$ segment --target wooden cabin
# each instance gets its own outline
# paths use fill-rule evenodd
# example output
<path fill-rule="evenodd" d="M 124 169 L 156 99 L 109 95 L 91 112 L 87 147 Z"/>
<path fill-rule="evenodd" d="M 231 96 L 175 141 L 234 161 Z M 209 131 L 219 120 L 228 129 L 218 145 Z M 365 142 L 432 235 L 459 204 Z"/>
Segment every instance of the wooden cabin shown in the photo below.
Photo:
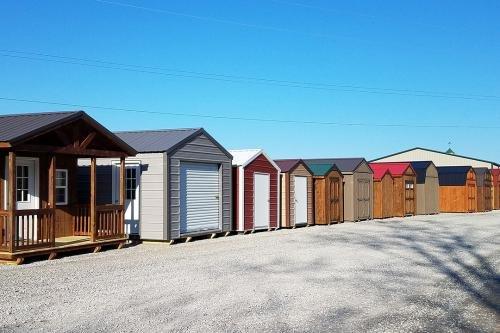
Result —
<path fill-rule="evenodd" d="M 497 210 L 500 209 L 500 169 L 491 169 L 492 179 L 493 180 L 492 185 L 492 197 L 493 209 Z"/>
<path fill-rule="evenodd" d="M 376 164 L 372 165 L 370 162 L 370 166 L 373 171 L 373 218 L 380 219 L 394 217 L 393 205 L 394 197 L 394 180 L 392 175 L 388 169 L 383 166 Z"/>
<path fill-rule="evenodd" d="M 414 215 L 416 214 L 416 173 L 409 162 L 386 162 L 384 163 L 369 163 L 372 168 L 376 167 L 385 168 L 390 171 L 394 181 L 393 200 L 393 212 L 395 217 L 402 217 Z"/>
<path fill-rule="evenodd" d="M 410 162 L 417 175 L 416 182 L 416 214 L 418 215 L 439 214 L 439 180 L 437 168 L 432 161 L 420 161 L 416 162 Z"/>
<path fill-rule="evenodd" d="M 440 190 L 440 212 L 453 212 L 458 213 L 477 212 L 477 194 L 476 175 L 474 169 L 469 166 L 450 166 L 446 167 L 438 167 Z"/>
<path fill-rule="evenodd" d="M 280 205 L 281 209 L 280 220 L 280 224 L 282 228 L 292 228 L 314 224 L 313 189 L 313 176 L 311 171 L 305 163 L 299 159 L 288 159 L 286 160 L 275 160 L 275 162 L 281 170 L 280 183 Z"/>
<path fill-rule="evenodd" d="M 314 185 L 314 206 L 315 214 L 314 220 L 316 225 L 329 225 L 333 223 L 339 223 L 343 222 L 343 175 L 335 164 L 313 164 L 305 162 L 313 173 Z"/>
<path fill-rule="evenodd" d="M 261 149 L 244 149 L 242 150 L 230 150 L 229 152 L 233 157 L 233 230 L 244 233 L 259 230 L 271 230 L 279 228 L 279 181 L 280 169 L 276 163 Z"/>
<path fill-rule="evenodd" d="M 344 187 L 343 191 L 344 213 L 344 221 L 359 221 L 373 219 L 373 172 L 364 158 L 322 158 L 320 159 L 307 159 L 307 163 L 318 164 L 325 163 L 334 164 L 338 167 L 343 176 Z"/>
<path fill-rule="evenodd" d="M 125 232 L 131 238 L 139 238 L 143 240 L 167 241 L 172 243 L 181 239 L 190 240 L 190 237 L 223 234 L 229 233 L 232 229 L 231 202 L 231 163 L 232 157 L 204 128 L 193 128 L 191 129 L 171 129 L 117 132 L 117 136 L 132 147 L 139 153 L 135 156 L 126 160 L 126 185 Z M 98 181 L 105 190 L 98 199 L 116 200 L 117 187 L 118 161 L 111 159 L 100 159 L 98 165 Z M 81 167 L 83 169 L 86 161 L 82 161 Z"/>
<path fill-rule="evenodd" d="M 0 116 L 0 197 L 0 260 L 14 260 L 18 263 L 22 263 L 25 257 L 47 255 L 51 258 L 56 257 L 58 253 L 89 248 L 96 250 L 109 245 L 121 246 L 125 242 L 124 227 L 125 175 L 122 171 L 118 176 L 119 188 L 117 204 L 107 203 L 97 204 L 97 198 L 101 189 L 97 186 L 96 173 L 97 158 L 117 158 L 120 164 L 124 165 L 125 157 L 137 154 L 135 150 L 82 111 L 8 115 Z M 84 202 L 78 200 L 77 164 L 79 158 L 89 158 L 91 162 L 90 171 L 88 200 Z"/>
<path fill-rule="evenodd" d="M 487 168 L 473 168 L 476 175 L 477 197 L 477 211 L 481 212 L 492 211 L 492 176 L 490 170 Z"/>

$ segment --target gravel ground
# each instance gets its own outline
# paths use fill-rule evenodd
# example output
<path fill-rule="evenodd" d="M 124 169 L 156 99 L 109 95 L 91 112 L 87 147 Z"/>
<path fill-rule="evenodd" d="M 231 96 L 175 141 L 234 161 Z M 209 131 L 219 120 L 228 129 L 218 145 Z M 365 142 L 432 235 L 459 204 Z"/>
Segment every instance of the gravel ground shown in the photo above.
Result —
<path fill-rule="evenodd" d="M 499 329 L 500 295 L 500 211 L 470 215 L 448 214 L 305 228 L 235 236 L 175 245 L 152 243 L 94 254 L 74 255 L 52 261 L 41 261 L 19 266 L 0 266 L 1 289 L 0 300 L 0 331 L 52 331 L 56 332 L 99 331 L 262 331 L 271 332 L 294 331 L 354 331 L 389 332 L 442 331 L 493 332 Z"/>

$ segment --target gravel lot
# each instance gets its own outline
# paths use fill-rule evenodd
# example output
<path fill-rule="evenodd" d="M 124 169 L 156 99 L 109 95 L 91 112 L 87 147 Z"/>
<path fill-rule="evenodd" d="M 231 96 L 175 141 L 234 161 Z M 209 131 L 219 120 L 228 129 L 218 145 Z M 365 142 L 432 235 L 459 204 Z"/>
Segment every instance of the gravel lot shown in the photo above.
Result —
<path fill-rule="evenodd" d="M 443 331 L 493 332 L 500 313 L 500 211 L 470 215 L 449 214 L 323 226 L 228 237 L 171 246 L 155 243 L 92 254 L 74 255 L 52 261 L 41 261 L 21 266 L 0 266 L 1 289 L 0 300 L 0 331 L 179 331 L 205 332 L 210 331 L 382 331 L 386 332 Z"/>

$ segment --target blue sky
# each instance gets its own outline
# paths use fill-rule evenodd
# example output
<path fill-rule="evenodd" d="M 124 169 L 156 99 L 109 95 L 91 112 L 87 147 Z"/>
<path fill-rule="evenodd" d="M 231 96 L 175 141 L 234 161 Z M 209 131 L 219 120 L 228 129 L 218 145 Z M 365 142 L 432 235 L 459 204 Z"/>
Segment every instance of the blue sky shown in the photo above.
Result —
<path fill-rule="evenodd" d="M 376 124 L 499 126 L 500 120 L 500 1 L 363 1 L 283 0 L 146 1 L 120 0 L 116 2 L 146 7 L 150 10 L 91 0 L 41 1 L 0 1 L 0 97 L 166 112 L 253 118 L 267 118 L 303 121 Z M 368 159 L 416 146 L 445 150 L 450 140 L 456 153 L 499 161 L 498 129 L 352 126 L 244 121 L 127 112 L 84 108 L 91 115 L 112 130 L 204 127 L 227 148 L 265 148 L 274 158 L 295 157 L 363 156 Z M 333 85 L 325 89 L 285 86 L 273 83 L 233 82 L 177 76 L 187 71 Z M 18 51 L 90 59 L 162 68 L 146 74 L 144 68 L 132 71 L 72 64 L 38 59 L 50 59 Z M 0 113 L 16 113 L 76 109 L 74 107 L 0 100 Z M 381 89 L 409 90 L 408 94 L 388 94 Z M 466 98 L 442 98 L 443 93 L 454 93 Z M 371 88 L 340 89 L 339 85 Z M 475 96 L 496 96 L 486 99 Z"/>

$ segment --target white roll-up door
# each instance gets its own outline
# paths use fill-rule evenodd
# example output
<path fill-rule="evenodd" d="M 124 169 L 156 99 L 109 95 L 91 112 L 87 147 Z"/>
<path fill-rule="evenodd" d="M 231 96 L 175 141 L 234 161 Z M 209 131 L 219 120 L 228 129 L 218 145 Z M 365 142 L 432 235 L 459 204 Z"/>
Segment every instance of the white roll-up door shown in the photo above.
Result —
<path fill-rule="evenodd" d="M 217 164 L 182 162 L 181 167 L 180 191 L 181 195 L 180 202 L 181 212 L 181 234 L 200 232 L 204 231 L 217 230 L 220 228 L 220 199 L 221 201 L 219 178 L 219 165 Z"/>

